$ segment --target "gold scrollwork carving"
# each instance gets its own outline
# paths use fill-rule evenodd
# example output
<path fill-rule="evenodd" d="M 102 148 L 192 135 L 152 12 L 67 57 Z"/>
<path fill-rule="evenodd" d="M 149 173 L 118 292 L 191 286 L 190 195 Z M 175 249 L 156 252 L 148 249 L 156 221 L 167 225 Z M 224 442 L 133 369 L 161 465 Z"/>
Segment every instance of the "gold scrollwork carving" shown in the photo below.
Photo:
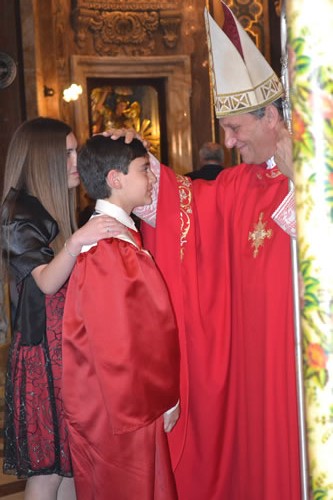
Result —
<path fill-rule="evenodd" d="M 160 16 L 160 23 L 162 30 L 164 43 L 167 48 L 175 48 L 177 44 L 179 36 L 179 31 L 181 23 L 181 12 L 172 10 L 173 11 L 165 10 L 166 11 L 161 11 Z"/>
<path fill-rule="evenodd" d="M 110 13 L 103 13 L 97 24 L 91 26 L 94 36 L 94 44 L 97 53 L 101 55 L 118 55 L 124 53 L 127 55 L 149 55 L 153 50 L 155 45 L 151 34 L 158 29 L 158 12 L 152 12 L 137 13 L 131 12 L 112 12 Z"/>
<path fill-rule="evenodd" d="M 154 11 L 150 6 L 149 10 L 140 10 L 138 4 L 136 10 L 130 9 L 128 3 L 128 10 L 124 10 L 125 4 L 119 4 L 119 8 L 115 10 L 110 10 L 110 4 L 101 3 L 100 10 L 96 10 L 96 3 L 90 2 L 80 2 L 84 7 L 77 7 L 73 12 L 72 17 L 76 43 L 80 49 L 84 49 L 90 31 L 93 37 L 93 42 L 96 53 L 100 55 L 150 55 L 155 48 L 156 35 L 160 33 L 167 48 L 175 48 L 178 42 L 181 22 L 181 10 L 164 8 L 176 2 L 169 2 L 164 4 L 155 2 L 160 7 Z"/>
<path fill-rule="evenodd" d="M 182 5 L 182 0 L 103 0 L 76 0 L 76 6 L 79 8 L 95 10 L 102 11 L 142 11 L 166 9 L 174 9 Z"/>
<path fill-rule="evenodd" d="M 83 10 L 76 9 L 72 14 L 72 21 L 75 32 L 75 41 L 79 48 L 82 49 L 85 47 L 87 36 L 88 29 L 90 25 L 94 22 L 94 12 L 87 10 Z"/>

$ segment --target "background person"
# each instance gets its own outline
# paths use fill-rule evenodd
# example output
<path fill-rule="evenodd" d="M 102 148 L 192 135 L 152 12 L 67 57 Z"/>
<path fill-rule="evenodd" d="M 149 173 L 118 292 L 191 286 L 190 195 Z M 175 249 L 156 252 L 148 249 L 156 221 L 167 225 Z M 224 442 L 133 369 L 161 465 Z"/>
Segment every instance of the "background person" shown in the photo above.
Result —
<path fill-rule="evenodd" d="M 214 180 L 224 167 L 223 165 L 224 159 L 224 153 L 223 146 L 217 143 L 213 142 L 205 142 L 201 147 L 199 151 L 199 161 L 200 169 L 185 174 L 193 180 L 201 178 L 202 179 L 210 180 Z"/>

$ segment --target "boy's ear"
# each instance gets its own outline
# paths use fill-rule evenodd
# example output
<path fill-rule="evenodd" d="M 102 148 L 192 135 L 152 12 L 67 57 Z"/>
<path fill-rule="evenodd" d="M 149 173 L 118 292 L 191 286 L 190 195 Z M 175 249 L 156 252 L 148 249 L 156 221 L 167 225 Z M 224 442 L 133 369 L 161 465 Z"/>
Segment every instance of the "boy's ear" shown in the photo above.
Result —
<path fill-rule="evenodd" d="M 121 187 L 121 183 L 119 177 L 120 172 L 116 170 L 110 170 L 107 175 L 106 178 L 107 183 L 111 189 L 118 189 Z"/>

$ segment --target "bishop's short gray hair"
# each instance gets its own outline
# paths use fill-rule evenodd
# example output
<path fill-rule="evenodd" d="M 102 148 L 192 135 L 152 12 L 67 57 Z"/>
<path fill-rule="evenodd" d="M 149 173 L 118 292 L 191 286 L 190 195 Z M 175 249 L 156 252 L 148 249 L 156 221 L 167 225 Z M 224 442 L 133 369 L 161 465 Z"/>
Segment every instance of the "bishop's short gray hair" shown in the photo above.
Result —
<path fill-rule="evenodd" d="M 279 113 L 282 118 L 284 117 L 283 112 L 283 100 L 281 97 L 271 103 L 272 105 L 276 107 Z M 263 107 L 249 113 L 255 116 L 259 119 L 263 117 L 265 115 L 265 111 L 266 107 Z"/>

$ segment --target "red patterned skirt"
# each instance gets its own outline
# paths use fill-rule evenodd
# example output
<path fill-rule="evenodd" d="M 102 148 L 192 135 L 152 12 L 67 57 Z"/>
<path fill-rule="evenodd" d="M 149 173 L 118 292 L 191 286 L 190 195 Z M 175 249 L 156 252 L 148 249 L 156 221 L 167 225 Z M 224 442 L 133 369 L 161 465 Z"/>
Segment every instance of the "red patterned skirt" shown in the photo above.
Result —
<path fill-rule="evenodd" d="M 61 392 L 62 378 L 62 320 L 66 287 L 53 295 L 45 296 L 46 314 L 46 333 L 40 344 L 31 346 L 21 345 L 21 332 L 14 332 L 9 356 L 7 373 L 5 403 L 6 407 L 5 420 L 5 429 L 4 472 L 24 477 L 45 474 L 56 474 L 68 477 L 72 476 L 72 469 Z"/>

